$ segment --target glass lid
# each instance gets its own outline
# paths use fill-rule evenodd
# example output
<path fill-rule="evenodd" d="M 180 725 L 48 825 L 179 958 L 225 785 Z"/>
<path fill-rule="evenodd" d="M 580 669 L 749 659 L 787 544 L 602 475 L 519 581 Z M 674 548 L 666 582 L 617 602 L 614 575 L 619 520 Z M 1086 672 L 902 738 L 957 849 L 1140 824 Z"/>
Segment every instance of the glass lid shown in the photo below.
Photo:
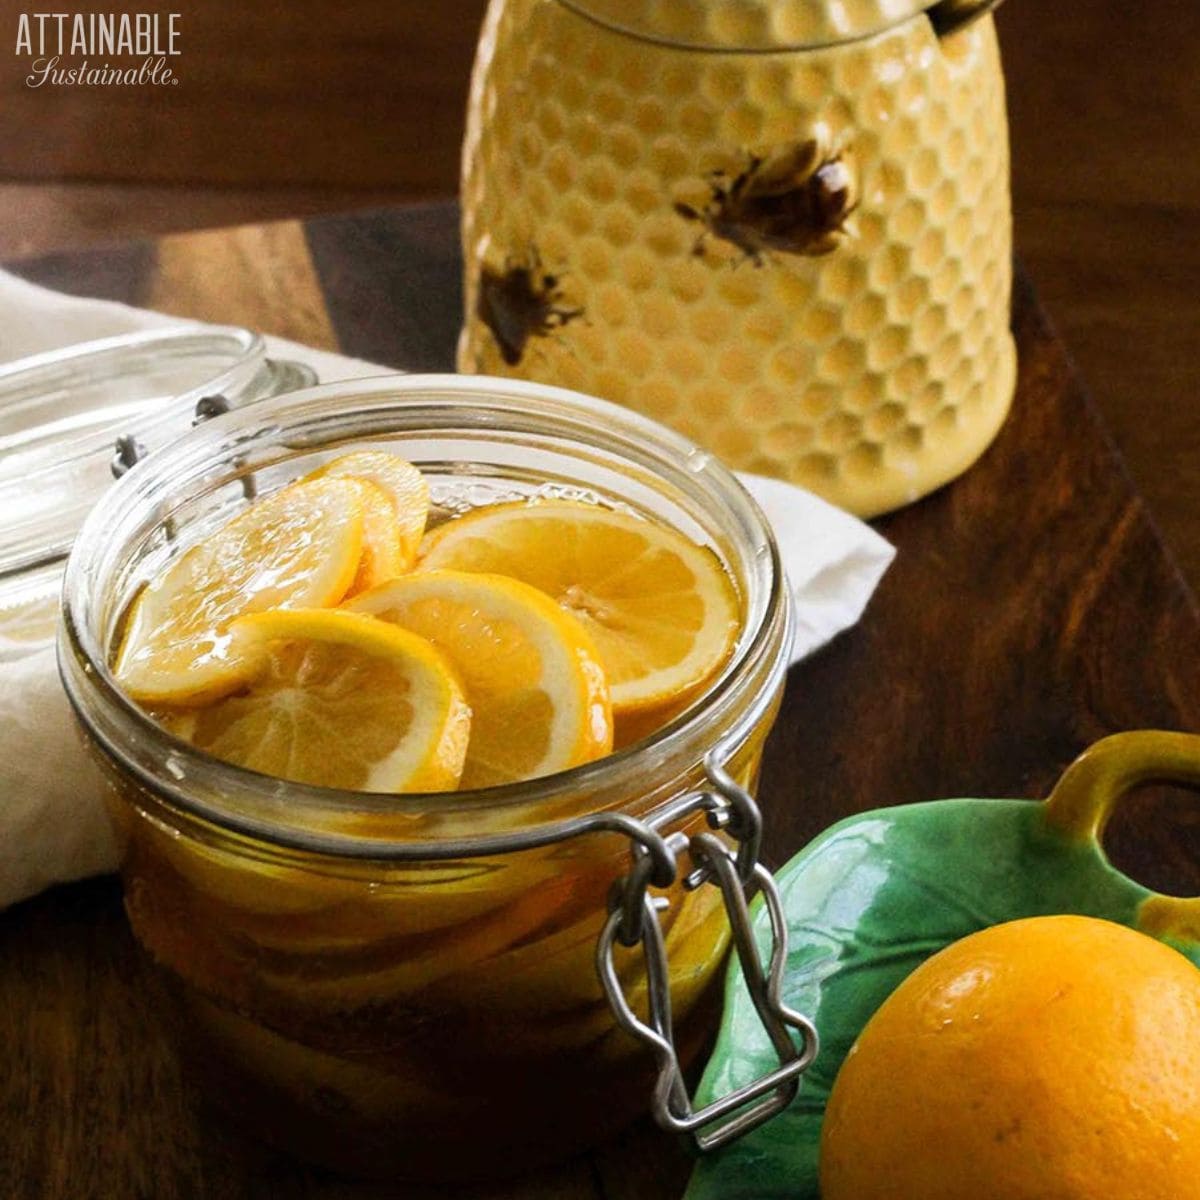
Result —
<path fill-rule="evenodd" d="M 316 374 L 300 364 L 267 360 L 262 337 L 233 327 L 190 325 L 94 341 L 25 358 L 0 367 L 0 584 L 64 556 L 86 514 L 112 482 L 133 461 L 177 438 L 205 415 L 313 383 Z"/>

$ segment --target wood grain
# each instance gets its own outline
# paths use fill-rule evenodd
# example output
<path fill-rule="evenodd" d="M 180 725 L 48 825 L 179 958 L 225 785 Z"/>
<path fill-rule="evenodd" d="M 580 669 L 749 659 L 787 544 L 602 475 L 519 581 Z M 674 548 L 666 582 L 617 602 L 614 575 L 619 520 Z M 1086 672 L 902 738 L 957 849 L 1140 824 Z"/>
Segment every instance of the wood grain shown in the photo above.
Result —
<path fill-rule="evenodd" d="M 1108 731 L 1139 726 L 1200 729 L 1194 664 L 1200 660 L 1200 614 L 1027 283 L 1015 295 L 1014 323 L 1021 361 L 1017 400 L 1002 436 L 963 479 L 880 524 L 901 553 L 861 624 L 793 671 L 762 776 L 768 859 L 777 865 L 831 820 L 869 807 L 949 795 L 1039 796 L 1080 748 Z M 130 945 L 111 882 L 57 889 L 0 917 L 0 1033 L 9 1071 L 0 1083 L 0 1196 L 302 1197 L 306 1200 L 382 1200 L 384 1196 L 516 1199 L 668 1200 L 682 1193 L 688 1157 L 661 1135 L 643 1126 L 559 1170 L 505 1184 L 456 1192 L 344 1182 L 275 1155 L 202 1114 L 175 1069 L 157 1020 L 154 993 Z M 333 330 L 347 349 L 389 362 L 447 367 L 457 324 L 455 306 L 440 301 L 456 286 L 455 211 L 447 206 L 371 217 L 317 219 L 306 226 L 307 255 Z M 1184 796 L 1146 794 L 1131 805 L 1113 849 L 1136 876 L 1173 890 L 1200 891 L 1194 857 L 1197 822 Z M 20 270 L 44 283 L 69 282 L 123 300 L 154 296 L 181 311 L 198 295 L 154 246 L 26 262 Z M 260 325 L 280 312 L 243 232 L 219 249 L 228 291 Z M 294 229 L 261 233 L 281 262 L 295 261 Z"/>
<path fill-rule="evenodd" d="M 1134 477 L 1194 588 L 1200 587 L 1200 482 L 1200 418 L 1192 399 L 1200 390 L 1200 358 L 1193 347 L 1200 303 L 1194 284 L 1200 252 L 1200 161 L 1192 151 L 1200 130 L 1200 92 L 1192 84 L 1200 52 L 1200 7 L 1187 0 L 1162 0 L 1149 8 L 1106 2 L 1080 7 L 1012 0 L 997 15 L 1008 83 L 1016 244 L 1121 449 Z"/>
<path fill-rule="evenodd" d="M 301 225 L 293 221 L 262 226 L 248 226 L 225 232 L 189 233 L 162 238 L 157 244 L 157 267 L 147 297 L 148 306 L 174 315 L 198 318 L 215 323 L 251 326 L 261 332 L 286 336 L 321 349 L 337 349 L 337 342 Z"/>
<path fill-rule="evenodd" d="M 1189 0 L 1157 0 L 1153 9 L 1103 0 L 1085 7 L 1014 0 L 1000 8 L 997 18 L 1005 64 L 1014 151 L 1014 186 L 1019 206 L 1026 202 L 1067 202 L 1100 208 L 1136 205 L 1195 208 L 1200 198 L 1200 161 L 1181 152 L 1200 128 L 1200 95 L 1193 83 L 1200 43 L 1200 9 Z"/>
<path fill-rule="evenodd" d="M 407 202 L 417 197 L 399 185 L 385 189 L 306 187 L 216 187 L 210 184 L 154 185 L 130 183 L 0 183 L 0 258 L 6 259 L 181 232 L 377 208 Z"/>

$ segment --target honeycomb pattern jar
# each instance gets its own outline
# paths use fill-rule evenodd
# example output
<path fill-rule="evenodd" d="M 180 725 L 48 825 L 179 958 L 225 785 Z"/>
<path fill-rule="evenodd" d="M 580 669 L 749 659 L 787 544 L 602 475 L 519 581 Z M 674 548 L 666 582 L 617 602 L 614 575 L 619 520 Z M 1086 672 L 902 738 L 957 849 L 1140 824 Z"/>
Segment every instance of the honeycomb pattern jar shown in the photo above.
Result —
<path fill-rule="evenodd" d="M 466 305 L 458 368 L 556 383 L 628 405 L 669 424 L 737 467 L 799 483 L 861 515 L 875 515 L 916 499 L 966 470 L 993 439 L 1012 403 L 1016 353 L 1009 329 L 1011 225 L 1004 87 L 989 3 L 907 0 L 492 0 L 476 60 L 464 152 L 463 221 Z"/>

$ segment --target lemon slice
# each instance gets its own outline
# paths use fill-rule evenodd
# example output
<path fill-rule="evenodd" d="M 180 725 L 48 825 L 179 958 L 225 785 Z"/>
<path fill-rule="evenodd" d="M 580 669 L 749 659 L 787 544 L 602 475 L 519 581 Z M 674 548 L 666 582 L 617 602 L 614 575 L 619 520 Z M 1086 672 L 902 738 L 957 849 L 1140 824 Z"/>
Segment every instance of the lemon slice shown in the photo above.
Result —
<path fill-rule="evenodd" d="M 395 626 L 361 614 L 329 609 L 268 611 L 236 619 L 229 631 L 245 660 L 255 662 L 255 673 L 244 690 L 167 723 L 175 733 L 216 757 L 265 774 L 314 785 L 373 792 L 446 791 L 458 785 L 470 732 L 470 712 L 461 688 L 444 656 L 427 641 Z"/>
<path fill-rule="evenodd" d="M 348 477 L 367 481 L 382 490 L 392 503 L 398 542 L 399 568 L 397 575 L 410 568 L 415 560 L 426 525 L 430 502 L 427 482 L 416 467 L 398 456 L 382 451 L 365 450 L 352 452 L 333 460 L 314 472 L 308 478 L 333 477 Z"/>
<path fill-rule="evenodd" d="M 669 527 L 594 505 L 562 501 L 541 503 L 517 503 L 484 508 L 438 527 L 426 540 L 420 565 L 427 569 L 449 568 L 507 575 L 539 588 L 580 619 L 593 637 L 608 678 L 615 715 L 661 705 L 709 678 L 728 658 L 739 628 L 739 604 L 732 583 L 714 554 Z"/>
<path fill-rule="evenodd" d="M 200 703 L 236 688 L 246 676 L 247 665 L 234 650 L 227 632 L 230 621 L 241 615 L 271 608 L 332 606 L 342 599 L 358 571 L 363 541 L 364 486 L 354 481 L 336 478 L 298 481 L 259 501 L 187 551 L 139 594 L 132 608 L 115 665 L 116 676 L 132 698 L 149 703 Z"/>
<path fill-rule="evenodd" d="M 508 577 L 435 570 L 405 575 L 350 601 L 347 607 L 394 623 L 429 640 L 447 655 L 460 677 L 473 714 L 470 741 L 461 782 L 463 788 L 487 787 L 562 771 L 606 754 L 612 749 L 612 722 L 606 679 L 593 642 L 581 623 L 539 590 Z"/>
<path fill-rule="evenodd" d="M 363 535 L 361 555 L 355 577 L 346 595 L 353 595 L 376 586 L 407 571 L 412 564 L 412 555 L 404 550 L 394 504 L 382 488 L 366 480 L 355 480 L 363 490 Z"/>

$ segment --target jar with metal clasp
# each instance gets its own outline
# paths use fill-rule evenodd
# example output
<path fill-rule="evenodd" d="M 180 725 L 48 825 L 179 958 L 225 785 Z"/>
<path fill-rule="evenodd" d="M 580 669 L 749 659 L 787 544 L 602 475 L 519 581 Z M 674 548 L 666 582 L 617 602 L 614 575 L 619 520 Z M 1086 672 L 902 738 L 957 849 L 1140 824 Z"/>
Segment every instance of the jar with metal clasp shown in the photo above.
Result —
<path fill-rule="evenodd" d="M 301 1155 L 353 1173 L 449 1179 L 525 1168 L 595 1143 L 648 1109 L 664 1127 L 718 1145 L 783 1108 L 817 1049 L 814 1029 L 779 996 L 786 934 L 770 875 L 758 861 L 761 821 L 754 799 L 763 744 L 778 709 L 788 658 L 791 608 L 774 541 L 758 507 L 713 456 L 636 414 L 544 386 L 479 378 L 410 376 L 328 385 L 265 400 L 207 421 L 128 472 L 78 534 L 65 577 L 59 668 L 79 721 L 109 780 L 108 802 L 121 843 L 126 907 L 133 930 L 155 967 L 186 1058 L 243 1127 Z M 429 481 L 436 521 L 489 504 L 550 496 L 610 505 L 674 527 L 718 557 L 740 596 L 740 629 L 730 661 L 686 710 L 609 757 L 554 775 L 495 788 L 428 795 L 385 795 L 306 786 L 239 769 L 177 740 L 119 690 L 111 665 L 124 614 L 142 584 L 196 539 L 248 504 L 352 447 L 387 448 L 419 466 Z M 731 935 L 781 1059 L 778 1068 L 745 1089 L 697 1112 L 684 1088 L 683 1066 L 712 1028 L 705 1018 Z M 776 941 L 763 961 L 747 921 L 746 894 L 761 889 L 775 918 Z"/>

